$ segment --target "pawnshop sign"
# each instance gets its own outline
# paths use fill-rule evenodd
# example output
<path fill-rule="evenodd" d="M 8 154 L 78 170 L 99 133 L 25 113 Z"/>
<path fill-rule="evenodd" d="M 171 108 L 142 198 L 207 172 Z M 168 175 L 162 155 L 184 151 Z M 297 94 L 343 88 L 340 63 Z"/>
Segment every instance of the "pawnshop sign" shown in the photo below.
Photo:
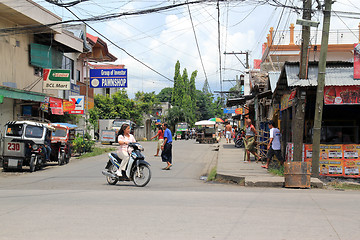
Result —
<path fill-rule="evenodd" d="M 90 69 L 90 87 L 93 88 L 126 88 L 127 86 L 127 69 Z"/>

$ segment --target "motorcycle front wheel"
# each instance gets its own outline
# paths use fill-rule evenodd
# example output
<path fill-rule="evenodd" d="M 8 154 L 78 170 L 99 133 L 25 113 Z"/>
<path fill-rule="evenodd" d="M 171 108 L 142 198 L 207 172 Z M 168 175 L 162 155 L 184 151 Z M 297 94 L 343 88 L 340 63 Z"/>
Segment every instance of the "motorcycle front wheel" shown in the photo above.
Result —
<path fill-rule="evenodd" d="M 150 166 L 144 165 L 146 164 L 143 164 L 139 165 L 139 169 L 136 168 L 136 166 L 133 170 L 133 174 L 132 175 L 134 184 L 139 187 L 143 187 L 147 185 L 149 182 L 151 178 L 151 171 L 149 167 Z"/>
<path fill-rule="evenodd" d="M 37 157 L 35 156 L 31 156 L 30 163 L 29 164 L 30 168 L 30 172 L 34 172 L 35 170 L 36 163 Z"/>
<path fill-rule="evenodd" d="M 118 178 L 114 178 L 107 176 L 106 175 L 106 179 L 108 183 L 108 184 L 113 185 L 114 185 L 118 182 Z M 108 169 L 108 171 L 115 175 L 115 173 L 117 170 L 117 168 L 113 165 L 111 165 Z"/>

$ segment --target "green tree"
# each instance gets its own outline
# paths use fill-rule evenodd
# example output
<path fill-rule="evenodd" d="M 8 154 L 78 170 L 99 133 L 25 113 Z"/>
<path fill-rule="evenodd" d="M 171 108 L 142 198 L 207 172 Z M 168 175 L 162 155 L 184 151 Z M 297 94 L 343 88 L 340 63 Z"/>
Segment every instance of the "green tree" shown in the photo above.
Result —
<path fill-rule="evenodd" d="M 157 96 L 156 96 L 159 102 L 169 102 L 171 103 L 172 96 L 173 90 L 173 88 L 169 87 L 162 89 Z"/>
<path fill-rule="evenodd" d="M 180 73 L 180 63 L 178 60 L 175 66 L 174 83 L 174 84 L 171 103 L 174 106 L 181 106 L 183 88 L 184 86 L 181 74 Z"/>

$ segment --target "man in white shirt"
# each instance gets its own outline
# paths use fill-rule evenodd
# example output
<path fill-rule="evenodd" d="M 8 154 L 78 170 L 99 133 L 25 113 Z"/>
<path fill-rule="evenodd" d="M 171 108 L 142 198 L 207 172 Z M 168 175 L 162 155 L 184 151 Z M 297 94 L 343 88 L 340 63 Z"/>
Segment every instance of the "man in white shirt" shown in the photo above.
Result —
<path fill-rule="evenodd" d="M 274 123 L 272 120 L 268 122 L 268 125 L 270 129 L 270 139 L 269 143 L 267 147 L 268 152 L 267 153 L 267 161 L 266 165 L 264 165 L 261 167 L 268 169 L 270 161 L 275 154 L 277 158 L 280 162 L 282 166 L 284 162 L 284 158 L 282 157 L 281 150 L 281 143 L 280 145 L 281 134 L 279 129 L 274 127 Z"/>

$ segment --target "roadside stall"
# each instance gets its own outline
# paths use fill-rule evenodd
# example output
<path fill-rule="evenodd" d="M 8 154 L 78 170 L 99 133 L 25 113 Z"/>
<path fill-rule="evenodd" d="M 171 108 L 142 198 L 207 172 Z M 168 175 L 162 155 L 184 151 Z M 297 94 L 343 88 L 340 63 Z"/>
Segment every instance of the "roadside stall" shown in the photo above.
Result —
<path fill-rule="evenodd" d="M 195 123 L 196 131 L 196 142 L 203 143 L 215 143 L 219 142 L 219 137 L 217 134 L 217 123 L 213 121 L 205 120 L 203 120 Z"/>
<path fill-rule="evenodd" d="M 360 112 L 360 81 L 355 79 L 353 74 L 354 72 L 353 63 L 341 62 L 343 63 L 327 63 L 324 96 L 324 103 L 320 144 L 319 174 L 323 176 L 342 177 L 360 178 L 360 144 L 359 140 Z M 294 141 L 293 131 L 295 130 L 295 114 L 297 106 L 297 97 L 296 90 L 304 92 L 306 97 L 306 101 L 303 128 L 304 135 L 303 140 L 302 161 L 307 162 L 311 162 L 312 158 L 312 143 L 315 107 L 317 78 L 317 65 L 313 64 L 309 64 L 308 79 L 299 80 L 296 74 L 300 71 L 298 64 L 292 63 L 286 63 L 281 74 L 274 96 L 273 108 L 279 108 L 280 112 L 279 117 L 279 123 L 282 134 L 283 146 L 287 161 L 293 161 Z"/>

